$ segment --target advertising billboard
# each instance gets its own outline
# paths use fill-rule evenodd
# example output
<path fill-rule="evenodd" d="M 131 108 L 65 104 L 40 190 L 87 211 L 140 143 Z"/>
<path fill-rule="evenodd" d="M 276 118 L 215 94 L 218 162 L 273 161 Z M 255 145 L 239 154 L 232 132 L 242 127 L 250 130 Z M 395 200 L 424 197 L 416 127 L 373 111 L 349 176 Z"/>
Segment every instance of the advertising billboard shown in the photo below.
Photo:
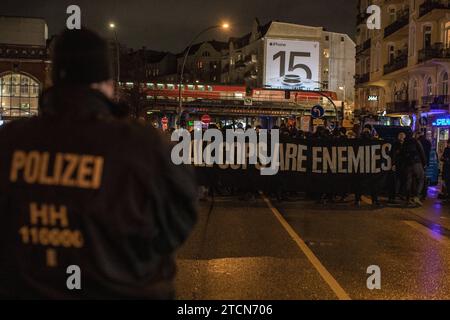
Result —
<path fill-rule="evenodd" d="M 287 90 L 291 89 L 306 90 L 316 90 L 320 88 L 320 78 L 319 73 L 320 67 L 320 43 L 317 41 L 291 40 L 277 39 L 266 39 L 265 48 L 265 61 L 264 86 L 268 88 L 281 89 Z"/>

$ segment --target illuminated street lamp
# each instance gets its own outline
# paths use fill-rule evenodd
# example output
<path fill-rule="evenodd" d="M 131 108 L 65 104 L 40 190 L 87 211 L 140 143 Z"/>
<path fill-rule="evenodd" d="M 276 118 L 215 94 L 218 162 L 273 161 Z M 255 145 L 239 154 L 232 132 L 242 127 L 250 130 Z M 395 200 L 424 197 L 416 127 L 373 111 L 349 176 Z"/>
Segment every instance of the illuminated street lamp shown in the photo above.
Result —
<path fill-rule="evenodd" d="M 109 24 L 109 28 L 114 32 L 115 40 L 116 51 L 117 67 L 117 85 L 119 85 L 120 79 L 120 52 L 118 38 L 116 26 L 116 24 L 112 22 L 110 23 Z"/>
<path fill-rule="evenodd" d="M 178 117 L 181 122 L 181 117 L 183 109 L 182 92 L 182 88 L 184 80 L 184 72 L 188 56 L 191 49 L 193 45 L 197 40 L 200 37 L 205 33 L 211 30 L 216 29 L 228 30 L 231 26 L 229 24 L 225 22 L 220 25 L 217 25 L 211 26 L 203 30 L 196 35 L 190 42 L 187 47 L 186 51 L 184 55 L 182 66 L 180 71 L 179 86 L 178 84 L 179 94 L 179 98 Z"/>

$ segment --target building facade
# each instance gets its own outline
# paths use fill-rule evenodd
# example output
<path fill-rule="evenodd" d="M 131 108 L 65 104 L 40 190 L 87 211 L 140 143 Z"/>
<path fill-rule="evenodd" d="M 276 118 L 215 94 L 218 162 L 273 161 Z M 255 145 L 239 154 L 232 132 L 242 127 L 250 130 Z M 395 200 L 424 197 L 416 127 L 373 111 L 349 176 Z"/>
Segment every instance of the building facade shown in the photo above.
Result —
<path fill-rule="evenodd" d="M 162 81 L 170 81 L 176 73 L 177 65 L 177 56 L 169 52 L 165 52 L 150 50 L 144 47 L 138 50 L 121 50 L 121 73 L 120 77 L 122 82 L 139 82 Z"/>
<path fill-rule="evenodd" d="M 195 44 L 190 48 L 186 61 L 184 72 L 184 82 L 193 83 L 221 83 L 222 56 L 226 54 L 228 46 L 227 42 L 222 42 L 213 40 Z M 180 74 L 187 49 L 187 47 L 183 52 L 177 55 L 177 73 Z"/>
<path fill-rule="evenodd" d="M 38 113 L 38 101 L 40 92 L 50 84 L 50 66 L 48 50 L 48 35 L 46 22 L 42 19 L 36 18 L 10 17 L 0 17 L 0 113 L 1 121 L 17 118 L 33 116 Z"/>
<path fill-rule="evenodd" d="M 337 92 L 339 100 L 346 101 L 349 106 L 353 105 L 354 98 L 355 70 L 355 43 L 348 35 L 344 34 L 329 32 L 320 27 L 313 27 L 273 21 L 262 25 L 256 18 L 251 32 L 239 38 L 231 38 L 228 43 L 229 47 L 222 58 L 222 83 L 239 84 L 245 83 L 249 87 L 265 87 L 264 79 L 266 71 L 266 40 L 295 40 L 316 41 L 320 44 L 319 77 L 320 89 Z"/>
<path fill-rule="evenodd" d="M 448 111 L 449 105 L 450 41 L 450 2 L 446 0 L 360 0 L 357 24 L 356 93 L 356 108 L 363 114 L 425 114 L 435 111 Z M 381 9 L 381 30 L 368 30 L 366 22 L 367 18 L 366 9 L 371 4 L 379 5 Z"/>

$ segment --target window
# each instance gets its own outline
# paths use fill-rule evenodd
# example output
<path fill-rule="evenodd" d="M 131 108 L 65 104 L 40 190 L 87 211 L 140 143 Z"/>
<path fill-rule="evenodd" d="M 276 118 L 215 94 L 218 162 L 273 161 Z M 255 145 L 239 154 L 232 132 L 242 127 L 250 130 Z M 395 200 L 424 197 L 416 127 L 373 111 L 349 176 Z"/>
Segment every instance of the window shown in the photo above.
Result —
<path fill-rule="evenodd" d="M 433 94 L 433 86 L 432 79 L 430 78 L 428 78 L 426 85 L 426 95 L 428 96 L 432 96 Z"/>
<path fill-rule="evenodd" d="M 450 22 L 447 22 L 445 25 L 445 46 L 446 48 L 450 48 Z"/>
<path fill-rule="evenodd" d="M 395 59 L 395 46 L 393 45 L 389 45 L 388 48 L 388 61 L 389 63 L 393 63 Z"/>
<path fill-rule="evenodd" d="M 380 52 L 381 44 L 379 43 L 378 42 L 376 46 L 375 57 L 375 71 L 379 71 L 381 67 L 381 50 Z"/>
<path fill-rule="evenodd" d="M 432 27 L 430 26 L 426 26 L 424 27 L 423 40 L 423 48 L 429 48 L 431 47 L 432 35 Z"/>
<path fill-rule="evenodd" d="M 448 74 L 446 71 L 442 76 L 442 81 L 441 94 L 445 96 L 447 96 L 449 92 L 449 88 L 448 83 L 449 85 L 449 79 Z"/>
<path fill-rule="evenodd" d="M 5 117 L 23 117 L 37 115 L 38 111 L 38 99 L 40 90 L 40 86 L 38 82 L 32 78 L 24 74 L 18 73 L 7 73 L 0 76 L 0 114 Z"/>
<path fill-rule="evenodd" d="M 389 24 L 391 24 L 395 22 L 396 20 L 396 11 L 395 7 L 389 7 L 388 10 L 389 20 Z"/>
<path fill-rule="evenodd" d="M 202 57 L 210 57 L 211 56 L 210 52 L 206 51 L 205 50 L 202 54 Z"/>

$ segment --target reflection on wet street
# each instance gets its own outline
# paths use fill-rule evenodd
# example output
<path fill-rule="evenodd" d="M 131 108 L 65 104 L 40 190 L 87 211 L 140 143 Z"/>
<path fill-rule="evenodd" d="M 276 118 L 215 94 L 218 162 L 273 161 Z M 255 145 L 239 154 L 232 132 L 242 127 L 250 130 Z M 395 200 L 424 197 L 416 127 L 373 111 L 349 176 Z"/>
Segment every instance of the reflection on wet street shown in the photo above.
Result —
<path fill-rule="evenodd" d="M 366 199 L 360 208 L 353 207 L 351 200 L 320 205 L 300 198 L 280 203 L 273 199 L 265 199 L 259 195 L 254 201 L 240 201 L 234 197 L 217 197 L 210 212 L 211 202 L 202 203 L 200 220 L 195 232 L 178 255 L 179 274 L 177 280 L 178 298 L 183 299 L 406 299 L 450 299 L 450 207 L 434 198 L 428 200 L 422 208 L 404 208 L 394 205 L 375 208 L 370 205 L 370 200 Z M 369 290 L 367 283 L 370 276 L 367 272 L 368 266 L 379 266 L 381 273 L 381 289 Z M 435 197 L 431 188 L 430 196 Z"/>

